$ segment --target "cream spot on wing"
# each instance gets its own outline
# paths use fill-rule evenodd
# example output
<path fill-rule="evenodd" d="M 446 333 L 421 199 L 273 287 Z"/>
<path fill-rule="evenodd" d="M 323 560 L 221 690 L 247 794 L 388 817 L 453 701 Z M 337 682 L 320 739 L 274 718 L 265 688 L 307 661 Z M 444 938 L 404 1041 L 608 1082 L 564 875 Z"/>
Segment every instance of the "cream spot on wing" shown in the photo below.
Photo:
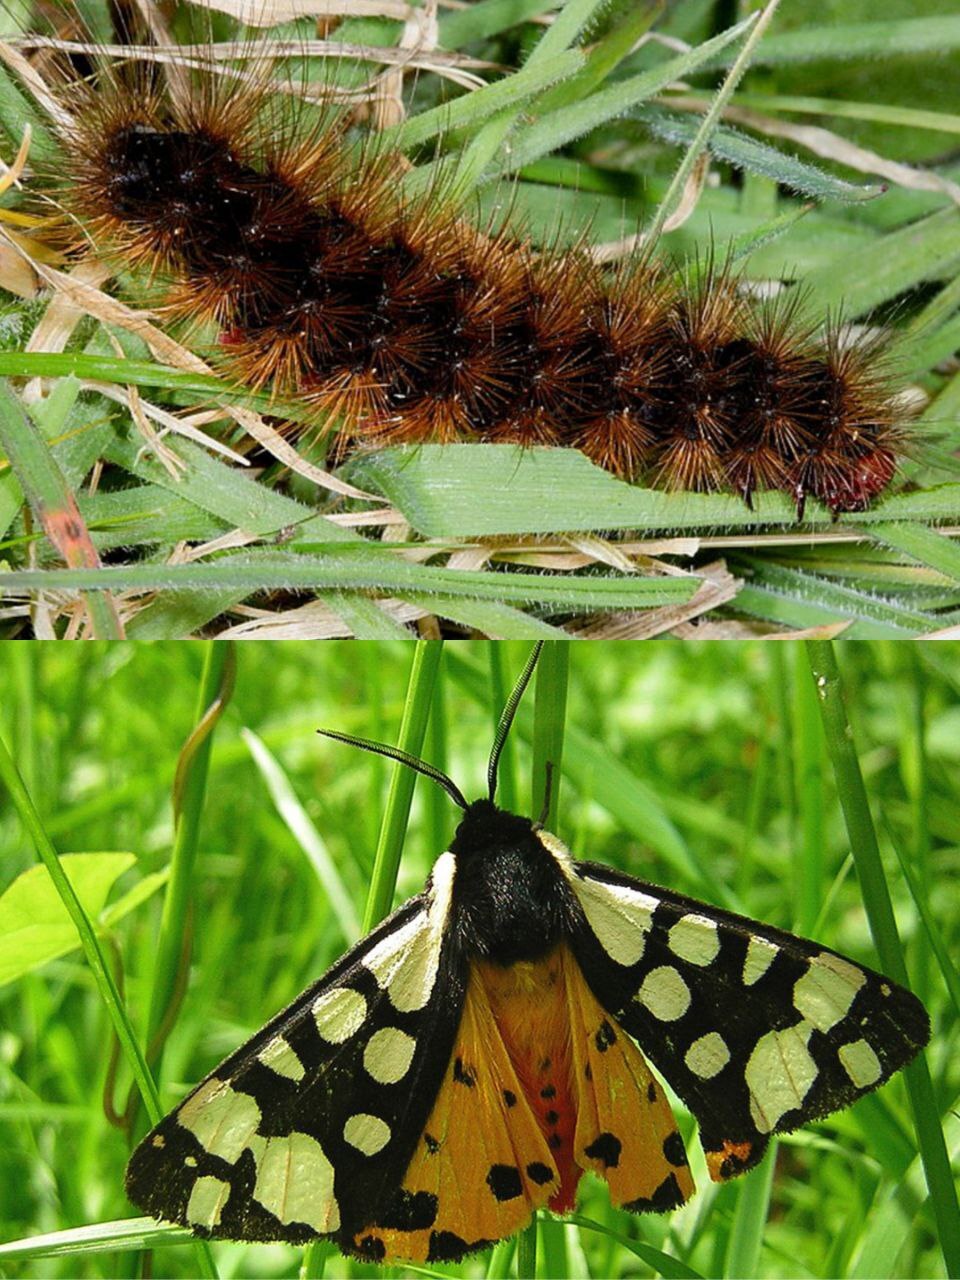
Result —
<path fill-rule="evenodd" d="M 287 1041 L 281 1036 L 277 1036 L 268 1043 L 258 1055 L 258 1060 L 276 1073 L 294 1081 L 301 1081 L 305 1075 L 305 1068 L 296 1053 Z"/>
<path fill-rule="evenodd" d="M 213 1227 L 219 1224 L 223 1208 L 229 1196 L 231 1188 L 229 1183 L 212 1176 L 200 1176 L 195 1180 L 187 1205 L 186 1216 L 188 1223 L 197 1226 Z"/>
<path fill-rule="evenodd" d="M 405 923 L 383 937 L 362 959 L 362 963 L 374 976 L 381 989 L 386 991 L 393 1007 L 402 1012 L 411 1012 L 423 1008 L 430 998 L 437 972 L 443 928 L 434 927 L 427 912 L 422 911 Z M 435 875 L 446 854 L 441 856 L 434 868 Z"/>
<path fill-rule="evenodd" d="M 232 1164 L 236 1162 L 260 1123 L 261 1112 L 253 1098 L 247 1094 L 234 1091 L 228 1082 L 214 1077 L 200 1085 L 193 1095 L 187 1099 L 176 1113 L 177 1121 L 195 1136 L 206 1151 Z"/>
<path fill-rule="evenodd" d="M 801 1022 L 783 1030 L 768 1032 L 758 1040 L 747 1064 L 745 1078 L 750 1094 L 751 1117 L 760 1133 L 770 1133 L 782 1116 L 802 1103 L 818 1074 L 817 1067 L 807 1047 L 813 1028 L 808 1022 Z"/>
<path fill-rule="evenodd" d="M 865 1039 L 860 1040 L 842 1045 L 838 1050 L 838 1057 L 846 1073 L 854 1085 L 860 1089 L 865 1089 L 875 1084 L 880 1078 L 882 1074 L 881 1064 L 875 1052 Z"/>
<path fill-rule="evenodd" d="M 197 1168 L 198 1163 L 195 1157 L 191 1155 L 184 1156 L 184 1165 L 191 1168 Z"/>
<path fill-rule="evenodd" d="M 758 936 L 751 936 L 748 945 L 744 963 L 742 979 L 745 986 L 751 986 L 763 976 L 772 963 L 778 953 L 779 949 L 775 944 Z"/>
<path fill-rule="evenodd" d="M 668 935 L 668 944 L 671 951 L 680 958 L 698 966 L 706 966 L 713 962 L 719 951 L 720 945 L 716 923 L 704 916 L 693 914 L 688 914 L 681 917 L 671 928 Z"/>
<path fill-rule="evenodd" d="M 362 994 L 350 988 L 340 987 L 324 993 L 313 1003 L 313 1013 L 319 1034 L 329 1042 L 340 1044 L 352 1037 L 361 1027 L 367 1016 L 367 1004 Z"/>
<path fill-rule="evenodd" d="M 685 1014 L 691 1003 L 691 995 L 686 983 L 677 970 L 670 966 L 661 966 L 648 973 L 634 999 L 641 1003 L 660 1021 L 675 1021 Z"/>
<path fill-rule="evenodd" d="M 720 1073 L 730 1060 L 730 1051 L 722 1036 L 716 1032 L 710 1032 L 692 1042 L 685 1055 L 686 1066 L 694 1074 L 703 1079 L 709 1079 Z"/>
<path fill-rule="evenodd" d="M 583 877 L 574 877 L 572 886 L 590 925 L 605 951 L 617 963 L 628 966 L 638 963 L 644 952 L 647 934 L 651 928 L 653 913 L 658 904 L 656 899 L 640 891 L 619 885 L 607 884 Z"/>
<path fill-rule="evenodd" d="M 389 1142 L 391 1135 L 390 1127 L 380 1118 L 367 1113 L 359 1113 L 349 1117 L 344 1126 L 343 1136 L 346 1141 L 364 1154 L 371 1156 L 379 1152 Z"/>
<path fill-rule="evenodd" d="M 288 1135 L 263 1139 L 254 1145 L 257 1173 L 252 1197 L 284 1224 L 304 1223 L 319 1233 L 336 1231 L 340 1224 L 340 1214 L 334 1194 L 334 1169 L 317 1140 L 306 1133 L 293 1132 Z"/>
<path fill-rule="evenodd" d="M 858 992 L 866 981 L 866 975 L 853 964 L 829 953 L 822 953 L 811 961 L 807 970 L 794 985 L 793 1002 L 799 1013 L 820 1031 L 828 1031 L 846 1016 Z"/>
<path fill-rule="evenodd" d="M 364 1066 L 369 1075 L 381 1084 L 396 1083 L 405 1076 L 411 1064 L 416 1045 L 414 1038 L 398 1028 L 388 1027 L 379 1030 L 369 1039 L 364 1051 Z"/>

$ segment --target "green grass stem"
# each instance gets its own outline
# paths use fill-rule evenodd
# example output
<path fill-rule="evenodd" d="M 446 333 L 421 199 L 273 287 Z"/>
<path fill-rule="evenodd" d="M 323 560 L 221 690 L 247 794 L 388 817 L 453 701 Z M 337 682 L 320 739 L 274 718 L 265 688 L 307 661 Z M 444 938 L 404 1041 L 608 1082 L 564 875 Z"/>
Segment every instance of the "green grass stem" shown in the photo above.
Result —
<path fill-rule="evenodd" d="M 811 669 L 818 696 L 826 740 L 871 931 L 884 970 L 894 979 L 907 984 L 908 978 L 863 779 L 845 703 L 842 681 L 833 645 L 825 641 L 807 641 Z M 916 1132 L 942 1251 L 948 1275 L 960 1276 L 960 1207 L 926 1058 L 923 1052 L 905 1071 Z"/>
<path fill-rule="evenodd" d="M 760 1262 L 765 1229 L 769 1211 L 777 1154 L 777 1140 L 774 1138 L 760 1166 L 747 1175 L 737 1188 L 737 1198 L 729 1237 L 724 1269 L 724 1276 L 745 1280 L 761 1274 Z"/>
<path fill-rule="evenodd" d="M 395 764 L 379 838 L 371 881 L 363 917 L 362 932 L 366 933 L 390 912 L 417 775 L 406 766 Z M 397 746 L 405 752 L 421 756 L 442 654 L 442 642 L 420 640 L 415 648 Z"/>
<path fill-rule="evenodd" d="M 532 747 L 533 751 L 530 814 L 535 821 L 546 807 L 548 764 L 550 773 L 550 792 L 545 814 L 545 825 L 551 830 L 556 829 L 562 768 L 569 665 L 569 641 L 549 641 L 544 644 L 537 670 Z"/>

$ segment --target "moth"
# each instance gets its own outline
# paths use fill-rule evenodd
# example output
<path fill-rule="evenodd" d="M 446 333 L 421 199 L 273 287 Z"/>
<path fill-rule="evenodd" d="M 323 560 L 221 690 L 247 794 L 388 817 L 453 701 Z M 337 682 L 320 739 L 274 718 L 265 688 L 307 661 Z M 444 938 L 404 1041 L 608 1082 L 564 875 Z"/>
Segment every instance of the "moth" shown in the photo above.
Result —
<path fill-rule="evenodd" d="M 449 848 L 437 858 L 425 887 L 349 951 L 325 975 L 215 1069 L 136 1147 L 127 1169 L 127 1194 L 141 1209 L 207 1237 L 301 1243 L 320 1236 L 367 1262 L 452 1262 L 522 1229 L 539 1207 L 562 1213 L 573 1208 L 579 1177 L 588 1169 L 606 1180 L 612 1203 L 634 1213 L 674 1210 L 694 1192 L 683 1139 L 654 1066 L 695 1116 L 711 1179 L 723 1182 L 760 1162 L 770 1137 L 850 1104 L 909 1062 L 930 1037 L 928 1014 L 910 991 L 822 945 L 643 882 L 601 864 L 575 861 L 561 841 L 536 822 L 495 806 L 499 755 L 540 650 L 535 648 L 501 716 L 488 767 L 488 795 L 470 803 L 446 774 L 397 749 L 328 731 L 328 736 L 389 756 L 438 782 L 464 814 Z"/>

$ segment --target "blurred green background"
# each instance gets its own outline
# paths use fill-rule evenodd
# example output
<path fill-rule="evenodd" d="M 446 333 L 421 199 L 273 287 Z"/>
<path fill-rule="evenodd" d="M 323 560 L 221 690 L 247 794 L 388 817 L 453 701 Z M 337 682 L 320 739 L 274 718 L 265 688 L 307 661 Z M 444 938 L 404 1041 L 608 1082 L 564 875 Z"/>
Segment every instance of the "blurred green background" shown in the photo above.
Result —
<path fill-rule="evenodd" d="M 800 644 L 593 644 L 570 647 L 569 691 L 557 831 L 577 857 L 590 858 L 820 940 L 877 967 L 823 736 L 807 651 Z M 236 684 L 215 736 L 190 895 L 194 903 L 193 956 L 179 1011 L 166 1042 L 160 1084 L 165 1108 L 319 974 L 353 939 L 364 904 L 393 765 L 315 735 L 319 726 L 396 742 L 413 651 L 409 644 L 290 643 L 238 646 Z M 127 851 L 136 858 L 110 891 L 104 946 L 123 977 L 126 1005 L 141 1038 L 147 1017 L 163 891 L 155 877 L 169 862 L 173 837 L 171 789 L 180 751 L 195 724 L 206 645 L 0 645 L 0 728 L 60 853 Z M 699 1275 L 729 1275 L 732 1258 L 761 1276 L 943 1276 L 902 1077 L 854 1108 L 780 1141 L 776 1163 L 719 1189 L 706 1180 L 697 1142 L 690 1143 L 698 1196 L 673 1216 L 636 1218 L 611 1210 L 600 1182 L 581 1183 L 581 1215 L 613 1232 L 547 1223 L 541 1258 L 564 1256 L 572 1276 L 643 1276 L 655 1273 L 629 1247 L 636 1240 L 664 1249 Z M 88 969 L 76 950 L 35 968 L 41 945 L 37 916 L 14 927 L 0 902 L 0 1153 L 0 1238 L 6 1241 L 132 1215 L 121 1188 L 128 1141 L 103 1112 L 112 1032 Z M 943 943 L 956 955 L 960 936 L 960 806 L 960 646 L 849 643 L 838 650 L 847 703 L 914 988 L 930 1009 L 935 1031 L 928 1057 L 949 1143 L 960 1146 L 957 1016 L 890 841 L 908 858 Z M 447 644 L 438 678 L 424 755 L 444 766 L 469 798 L 480 793 L 499 702 L 492 692 L 499 678 L 509 687 L 529 651 L 524 644 Z M 398 900 L 416 891 L 454 830 L 458 814 L 443 792 L 420 779 L 399 872 Z M 141 1274 L 136 1253 L 0 1260 L 0 1275 L 124 1276 Z M 221 1276 L 296 1276 L 301 1254 L 285 1247 L 217 1244 L 213 1251 Z M 537 814 L 530 796 L 532 698 L 529 694 L 504 763 L 500 801 Z M 0 806 L 0 891 L 38 860 L 5 795 Z M 153 1275 L 194 1275 L 195 1254 L 183 1245 L 155 1251 Z M 383 1273 L 332 1255 L 321 1260 L 329 1277 Z M 483 1255 L 432 1274 L 492 1275 Z M 113 1097 L 122 1110 L 130 1076 L 121 1064 Z M 743 1250 L 744 1231 L 755 1232 L 756 1246 Z"/>

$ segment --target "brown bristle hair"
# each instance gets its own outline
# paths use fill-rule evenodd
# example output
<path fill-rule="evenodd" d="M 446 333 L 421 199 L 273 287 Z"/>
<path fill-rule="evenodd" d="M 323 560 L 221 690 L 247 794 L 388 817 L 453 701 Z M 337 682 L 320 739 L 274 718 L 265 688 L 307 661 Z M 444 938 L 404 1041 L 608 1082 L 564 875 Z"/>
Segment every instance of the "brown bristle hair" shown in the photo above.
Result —
<path fill-rule="evenodd" d="M 789 493 L 801 518 L 808 495 L 837 512 L 863 510 L 893 479 L 905 434 L 877 344 L 844 345 L 839 324 L 827 324 L 823 337 L 795 302 L 753 300 L 728 268 L 708 262 L 689 279 L 670 272 L 646 253 L 610 272 L 593 262 L 585 248 L 541 251 L 505 232 L 472 228 L 437 191 L 412 200 L 398 195 L 399 157 L 348 148 L 340 119 L 298 129 L 272 109 L 265 89 L 208 75 L 191 94 L 156 71 L 129 74 L 106 67 L 95 77 L 62 88 L 74 124 L 63 126 L 67 169 L 47 188 L 74 220 L 74 249 L 91 240 L 98 251 L 163 282 L 163 305 L 172 319 L 213 322 L 219 331 L 218 360 L 240 382 L 305 402 L 319 427 L 338 424 L 332 452 L 400 443 L 488 441 L 576 448 L 621 479 L 688 491 L 735 491 L 751 506 L 755 492 L 771 489 Z"/>

